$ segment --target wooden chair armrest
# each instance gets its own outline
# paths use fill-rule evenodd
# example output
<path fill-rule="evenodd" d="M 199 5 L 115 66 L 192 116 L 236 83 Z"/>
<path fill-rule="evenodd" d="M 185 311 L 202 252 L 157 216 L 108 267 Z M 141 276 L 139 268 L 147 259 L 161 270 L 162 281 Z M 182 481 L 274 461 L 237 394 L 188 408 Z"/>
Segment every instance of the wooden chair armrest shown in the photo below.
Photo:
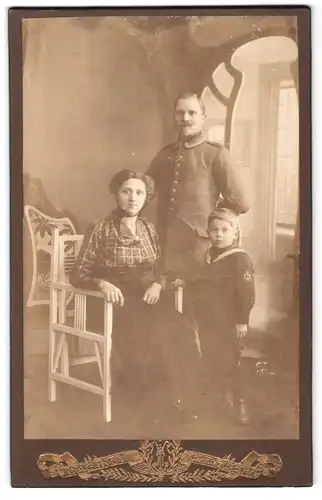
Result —
<path fill-rule="evenodd" d="M 55 289 L 64 290 L 71 293 L 78 293 L 83 295 L 102 298 L 104 299 L 104 295 L 103 293 L 99 291 L 91 290 L 86 289 L 76 288 L 71 285 L 67 283 L 57 282 L 51 284 L 51 286 Z"/>

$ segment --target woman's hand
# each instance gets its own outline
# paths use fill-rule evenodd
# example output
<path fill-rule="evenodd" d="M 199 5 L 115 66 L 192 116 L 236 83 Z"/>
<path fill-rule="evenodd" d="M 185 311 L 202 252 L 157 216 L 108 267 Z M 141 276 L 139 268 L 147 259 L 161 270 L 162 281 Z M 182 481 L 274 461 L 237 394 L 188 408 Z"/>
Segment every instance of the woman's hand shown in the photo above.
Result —
<path fill-rule="evenodd" d="M 237 324 L 235 325 L 236 329 L 237 338 L 242 339 L 240 338 L 244 338 L 247 335 L 248 331 L 248 329 L 247 324 Z"/>
<path fill-rule="evenodd" d="M 109 302 L 113 304 L 117 304 L 121 306 L 123 306 L 124 302 L 124 298 L 123 295 L 121 291 L 118 287 L 113 284 L 109 282 L 100 280 L 99 284 L 99 288 L 100 290 L 104 295 L 105 299 Z"/>
<path fill-rule="evenodd" d="M 160 297 L 161 288 L 162 288 L 161 284 L 155 282 L 146 290 L 142 300 L 148 304 L 153 305 L 157 303 Z"/>

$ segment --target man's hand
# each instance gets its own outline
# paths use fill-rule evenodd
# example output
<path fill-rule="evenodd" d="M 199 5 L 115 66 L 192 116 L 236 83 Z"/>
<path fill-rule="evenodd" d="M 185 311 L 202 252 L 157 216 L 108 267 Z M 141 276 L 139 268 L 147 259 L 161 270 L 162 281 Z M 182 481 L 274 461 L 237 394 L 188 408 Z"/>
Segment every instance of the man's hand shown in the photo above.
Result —
<path fill-rule="evenodd" d="M 108 302 L 122 306 L 124 305 L 124 299 L 123 295 L 121 291 L 118 287 L 113 284 L 109 282 L 100 280 L 99 284 L 99 288 L 102 293 L 103 293 L 105 298 Z"/>
<path fill-rule="evenodd" d="M 237 338 L 243 338 L 247 335 L 248 331 L 248 327 L 247 324 L 236 324 L 235 326 L 236 330 Z"/>
<path fill-rule="evenodd" d="M 155 282 L 146 290 L 142 300 L 148 304 L 153 305 L 157 303 L 160 297 L 161 288 L 162 288 L 161 284 Z"/>

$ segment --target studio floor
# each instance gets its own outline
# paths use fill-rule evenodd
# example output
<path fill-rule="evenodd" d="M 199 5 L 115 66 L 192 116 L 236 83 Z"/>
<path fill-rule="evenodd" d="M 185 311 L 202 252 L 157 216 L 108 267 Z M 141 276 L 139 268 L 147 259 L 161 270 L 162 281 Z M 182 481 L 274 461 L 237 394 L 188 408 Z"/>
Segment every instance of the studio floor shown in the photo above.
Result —
<path fill-rule="evenodd" d="M 283 343 L 278 345 L 278 355 L 270 361 L 256 367 L 258 360 L 258 346 L 254 340 L 253 347 L 248 348 L 248 355 L 243 362 L 245 377 L 245 391 L 251 422 L 248 426 L 239 425 L 232 419 L 229 410 L 218 406 L 214 397 L 207 400 L 197 419 L 174 419 L 166 404 L 167 387 L 166 382 L 160 384 L 159 390 L 154 390 L 152 394 L 135 394 L 130 390 L 118 389 L 115 385 L 112 397 L 112 423 L 105 423 L 103 417 L 102 398 L 98 396 L 61 383 L 57 384 L 57 402 L 49 402 L 48 397 L 47 354 L 25 354 L 24 373 L 25 439 L 216 439 L 297 439 L 299 435 L 298 386 L 295 351 L 288 346 L 283 352 Z M 98 372 L 95 364 L 73 368 L 72 376 L 80 377 L 92 383 L 99 383 Z M 296 343 L 296 337 L 292 333 L 293 347 Z M 284 337 L 288 343 L 286 334 L 284 325 Z M 288 327 L 292 329 L 292 323 L 288 323 Z"/>

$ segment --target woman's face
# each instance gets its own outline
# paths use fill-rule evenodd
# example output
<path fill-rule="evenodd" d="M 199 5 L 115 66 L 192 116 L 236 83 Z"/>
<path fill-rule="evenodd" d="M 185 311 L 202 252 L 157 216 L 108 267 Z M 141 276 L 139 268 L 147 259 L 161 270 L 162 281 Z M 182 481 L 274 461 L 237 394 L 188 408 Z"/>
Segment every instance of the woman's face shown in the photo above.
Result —
<path fill-rule="evenodd" d="M 140 211 L 145 203 L 146 197 L 146 188 L 145 184 L 142 180 L 135 178 L 131 178 L 124 182 L 121 187 L 118 193 L 117 200 L 119 207 L 132 216 L 137 215 Z"/>

